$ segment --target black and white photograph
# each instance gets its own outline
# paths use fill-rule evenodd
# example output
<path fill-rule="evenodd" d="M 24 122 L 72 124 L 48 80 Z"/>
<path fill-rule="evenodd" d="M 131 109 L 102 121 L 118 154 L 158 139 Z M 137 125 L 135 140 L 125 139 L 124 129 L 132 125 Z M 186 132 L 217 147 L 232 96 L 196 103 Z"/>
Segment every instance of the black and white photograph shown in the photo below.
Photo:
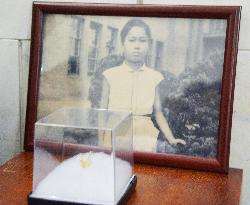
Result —
<path fill-rule="evenodd" d="M 227 19 L 171 18 L 110 16 L 46 14 L 44 18 L 42 37 L 42 50 L 39 85 L 37 120 L 62 107 L 77 107 L 98 108 L 133 112 L 133 145 L 135 151 L 159 153 L 167 153 L 209 158 L 216 158 L 217 148 L 221 90 L 227 23 Z"/>

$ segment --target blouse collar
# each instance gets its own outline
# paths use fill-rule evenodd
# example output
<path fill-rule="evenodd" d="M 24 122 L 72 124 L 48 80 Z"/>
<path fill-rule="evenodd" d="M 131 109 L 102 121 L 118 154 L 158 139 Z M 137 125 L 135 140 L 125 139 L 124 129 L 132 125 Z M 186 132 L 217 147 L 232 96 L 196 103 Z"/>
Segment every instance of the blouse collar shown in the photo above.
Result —
<path fill-rule="evenodd" d="M 127 70 L 130 72 L 143 71 L 144 71 L 146 67 L 144 63 L 143 65 L 144 66 L 142 66 L 138 69 L 134 69 L 129 66 L 124 62 L 123 62 L 122 66 Z"/>

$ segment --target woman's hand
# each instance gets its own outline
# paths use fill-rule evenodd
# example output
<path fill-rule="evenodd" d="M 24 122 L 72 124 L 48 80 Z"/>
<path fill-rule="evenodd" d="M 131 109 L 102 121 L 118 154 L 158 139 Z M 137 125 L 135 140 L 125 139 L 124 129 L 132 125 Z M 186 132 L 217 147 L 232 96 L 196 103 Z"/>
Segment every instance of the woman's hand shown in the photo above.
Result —
<path fill-rule="evenodd" d="M 171 145 L 175 145 L 179 143 L 180 144 L 186 145 L 185 144 L 187 143 L 185 141 L 181 139 L 177 139 L 173 138 L 174 139 L 168 140 Z"/>
<path fill-rule="evenodd" d="M 173 136 L 172 132 L 169 127 L 167 122 L 163 114 L 161 113 L 163 112 L 157 112 L 156 115 L 156 120 L 160 129 L 163 133 L 168 141 L 171 145 L 181 144 L 185 145 L 186 143 L 185 141 L 181 139 L 177 139 Z"/>
<path fill-rule="evenodd" d="M 181 144 L 185 145 L 186 143 L 185 141 L 181 139 L 177 139 L 174 137 L 172 132 L 170 128 L 169 127 L 168 123 L 165 118 L 162 112 L 161 111 L 161 105 L 160 100 L 158 87 L 157 86 L 155 97 L 154 107 L 155 111 L 156 120 L 160 129 L 163 133 L 168 141 L 171 145 L 177 145 L 178 143 Z"/>

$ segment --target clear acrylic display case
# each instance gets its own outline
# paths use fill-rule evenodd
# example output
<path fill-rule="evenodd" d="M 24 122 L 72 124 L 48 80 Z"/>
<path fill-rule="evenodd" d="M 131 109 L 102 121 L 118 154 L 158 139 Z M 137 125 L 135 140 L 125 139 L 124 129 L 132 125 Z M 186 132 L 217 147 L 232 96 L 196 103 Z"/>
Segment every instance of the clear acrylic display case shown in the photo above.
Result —
<path fill-rule="evenodd" d="M 52 204 L 121 204 L 136 186 L 136 177 L 132 174 L 133 158 L 132 114 L 131 113 L 92 109 L 68 108 L 64 108 L 56 111 L 35 123 L 34 150 L 33 179 L 33 192 L 28 196 L 29 205 Z"/>

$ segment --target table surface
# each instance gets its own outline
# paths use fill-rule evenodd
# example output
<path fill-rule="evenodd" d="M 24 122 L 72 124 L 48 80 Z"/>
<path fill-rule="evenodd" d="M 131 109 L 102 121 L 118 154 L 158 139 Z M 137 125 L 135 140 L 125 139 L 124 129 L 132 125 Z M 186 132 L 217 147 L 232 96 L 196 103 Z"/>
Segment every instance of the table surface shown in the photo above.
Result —
<path fill-rule="evenodd" d="M 236 169 L 230 169 L 228 175 L 213 173 L 171 168 L 153 166 L 136 164 L 134 167 L 134 172 L 138 179 L 136 190 L 129 198 L 127 204 L 144 205 L 196 205 L 238 205 L 240 202 L 240 198 L 242 179 L 242 170 Z M 25 152 L 20 154 L 0 167 L 0 205 L 27 205 L 26 195 L 32 191 L 32 162 L 33 154 L 30 152 Z"/>

